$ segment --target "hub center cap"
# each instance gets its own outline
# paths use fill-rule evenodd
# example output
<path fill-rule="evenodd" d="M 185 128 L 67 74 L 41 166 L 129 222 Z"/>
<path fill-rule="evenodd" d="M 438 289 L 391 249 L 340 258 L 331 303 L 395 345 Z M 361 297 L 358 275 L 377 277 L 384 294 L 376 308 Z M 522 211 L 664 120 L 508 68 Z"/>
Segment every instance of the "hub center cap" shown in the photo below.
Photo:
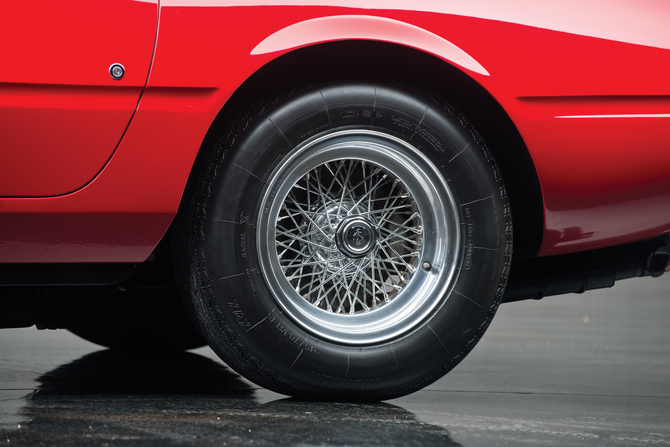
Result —
<path fill-rule="evenodd" d="M 350 258 L 361 258 L 367 255 L 373 251 L 375 247 L 377 238 L 377 231 L 373 224 L 365 218 L 360 216 L 349 216 L 341 221 L 337 228 L 335 236 L 336 244 L 341 253 Z"/>

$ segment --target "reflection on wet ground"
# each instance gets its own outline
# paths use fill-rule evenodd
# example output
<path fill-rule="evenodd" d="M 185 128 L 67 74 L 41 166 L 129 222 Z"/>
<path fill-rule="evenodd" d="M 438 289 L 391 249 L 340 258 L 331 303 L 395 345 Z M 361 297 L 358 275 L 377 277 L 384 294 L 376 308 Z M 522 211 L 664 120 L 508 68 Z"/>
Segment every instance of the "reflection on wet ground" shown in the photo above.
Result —
<path fill-rule="evenodd" d="M 125 395 L 136 395 L 169 394 L 176 395 L 205 394 L 215 396 L 252 395 L 251 387 L 237 375 L 224 366 L 208 358 L 189 352 L 175 353 L 163 356 L 154 356 L 148 355 L 136 356 L 118 353 L 108 349 L 89 354 L 40 376 L 37 380 L 39 384 L 37 391 L 31 396 L 33 400 L 46 398 L 51 396 L 104 395 L 116 394 Z"/>
<path fill-rule="evenodd" d="M 376 405 L 299 402 L 257 387 L 230 371 L 208 348 L 168 357 L 154 357 L 148 352 L 142 357 L 124 357 L 90 344 L 65 331 L 38 331 L 33 328 L 0 330 L 0 444 L 28 446 L 55 445 L 88 446 L 203 446 L 420 446 L 513 447 L 520 446 L 670 446 L 670 274 L 659 279 L 624 280 L 613 289 L 503 305 L 481 342 L 455 370 L 426 389 L 402 398 Z"/>
<path fill-rule="evenodd" d="M 412 413 L 392 404 L 346 404 L 302 402 L 287 398 L 260 404 L 255 397 L 253 388 L 222 365 L 197 354 L 186 353 L 164 357 L 128 357 L 106 350 L 93 353 L 39 376 L 37 390 L 25 397 L 25 403 L 20 412 L 22 420 L 14 430 L 2 432 L 9 445 L 78 444 L 121 445 L 245 445 L 264 446 L 287 445 L 319 446 L 323 445 L 416 446 L 457 446 L 445 429 L 418 421 Z"/>

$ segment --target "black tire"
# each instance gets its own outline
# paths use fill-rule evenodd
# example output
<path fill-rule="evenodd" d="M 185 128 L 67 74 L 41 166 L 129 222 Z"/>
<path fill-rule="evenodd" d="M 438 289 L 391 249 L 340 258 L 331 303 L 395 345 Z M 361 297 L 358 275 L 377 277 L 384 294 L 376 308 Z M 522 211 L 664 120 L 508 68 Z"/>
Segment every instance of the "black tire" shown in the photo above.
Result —
<path fill-rule="evenodd" d="M 316 87 L 263 102 L 224 132 L 202 163 L 177 226 L 180 230 L 178 269 L 195 317 L 208 343 L 227 364 L 251 381 L 275 391 L 299 397 L 350 401 L 390 399 L 415 391 L 442 377 L 465 357 L 485 332 L 502 298 L 511 261 L 512 243 L 511 216 L 504 185 L 495 162 L 478 133 L 459 113 L 441 99 L 401 87 L 363 83 L 340 83 Z M 318 191 L 323 204 L 313 204 Z M 298 281 L 301 276 L 309 279 L 309 285 Z"/>

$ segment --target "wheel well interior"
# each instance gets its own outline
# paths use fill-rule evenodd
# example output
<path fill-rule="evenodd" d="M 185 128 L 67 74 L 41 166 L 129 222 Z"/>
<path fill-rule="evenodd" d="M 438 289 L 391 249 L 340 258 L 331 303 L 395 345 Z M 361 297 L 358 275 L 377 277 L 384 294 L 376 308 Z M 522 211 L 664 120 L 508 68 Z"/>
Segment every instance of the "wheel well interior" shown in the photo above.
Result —
<path fill-rule="evenodd" d="M 276 59 L 264 66 L 245 81 L 227 102 L 210 128 L 202 147 L 210 147 L 226 124 L 236 119 L 238 113 L 261 100 L 278 93 L 318 83 L 348 80 L 364 80 L 402 83 L 433 92 L 447 99 L 471 121 L 484 138 L 497 161 L 503 175 L 511 202 L 514 228 L 514 257 L 529 257 L 537 254 L 541 243 L 543 227 L 543 204 L 540 186 L 533 162 L 521 137 L 506 112 L 488 92 L 465 73 L 436 57 L 408 47 L 380 42 L 357 40 L 318 44 L 295 50 Z"/>

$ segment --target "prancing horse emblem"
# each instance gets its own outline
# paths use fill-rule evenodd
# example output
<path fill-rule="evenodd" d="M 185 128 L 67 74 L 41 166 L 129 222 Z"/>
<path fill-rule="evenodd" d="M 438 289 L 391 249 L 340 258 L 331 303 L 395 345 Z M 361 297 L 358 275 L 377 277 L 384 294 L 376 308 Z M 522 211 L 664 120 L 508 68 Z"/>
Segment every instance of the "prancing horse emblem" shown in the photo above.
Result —
<path fill-rule="evenodd" d="M 362 229 L 361 228 L 357 228 L 353 236 L 357 247 L 361 247 L 363 244 L 365 240 L 365 236 Z"/>

